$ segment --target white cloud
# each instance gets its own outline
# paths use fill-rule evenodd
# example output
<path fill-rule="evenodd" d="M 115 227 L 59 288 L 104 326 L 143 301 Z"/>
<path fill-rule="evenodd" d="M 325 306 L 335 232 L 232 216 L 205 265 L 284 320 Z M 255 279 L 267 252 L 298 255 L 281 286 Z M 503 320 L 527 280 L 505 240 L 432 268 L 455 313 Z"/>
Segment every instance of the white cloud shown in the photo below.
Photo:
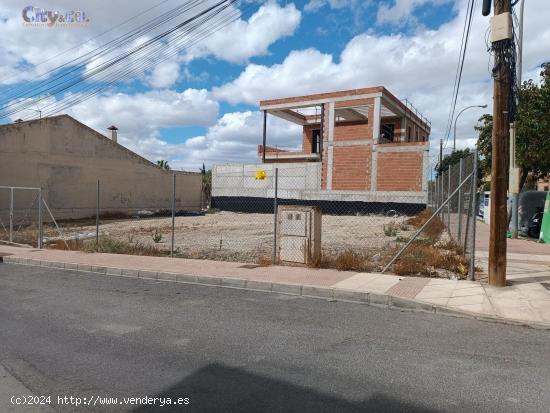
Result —
<path fill-rule="evenodd" d="M 159 129 L 194 125 L 203 126 L 215 125 L 220 106 L 212 99 L 206 90 L 189 89 L 180 92 L 170 90 L 152 91 L 130 95 L 122 93 L 118 93 L 96 96 L 80 103 L 64 111 L 78 120 L 101 132 L 106 132 L 106 128 L 113 124 L 117 126 L 123 142 L 133 147 L 138 147 L 141 141 L 160 136 Z M 51 97 L 37 106 L 46 113 L 56 106 L 61 107 L 66 100 L 79 96 L 73 95 L 67 95 L 64 100 L 57 102 Z M 38 114 L 26 111 L 11 115 L 12 120 L 19 118 L 27 119 L 36 118 Z"/>
<path fill-rule="evenodd" d="M 389 23 L 396 24 L 404 23 L 409 20 L 415 20 L 412 15 L 416 8 L 428 4 L 439 5 L 456 1 L 454 0 L 395 0 L 391 6 L 387 3 L 380 3 L 377 14 L 377 24 Z"/>
<path fill-rule="evenodd" d="M 205 136 L 193 138 L 178 146 L 179 147 L 178 156 L 172 162 L 175 166 L 190 167 L 199 167 L 204 161 L 208 167 L 213 164 L 222 164 L 235 162 L 239 163 L 243 162 L 256 163 L 260 160 L 257 154 L 257 146 L 262 143 L 262 126 L 263 118 L 262 113 L 255 111 L 227 113 L 220 118 L 216 124 L 209 128 Z M 267 128 L 267 142 L 269 146 L 288 147 L 295 147 L 301 145 L 302 130 L 298 125 L 273 117 L 269 117 Z"/>
<path fill-rule="evenodd" d="M 131 149 L 154 161 L 160 159 L 167 159 L 172 167 L 177 169 L 196 170 L 204 163 L 209 167 L 214 164 L 237 163 L 247 162 L 256 164 L 260 160 L 257 154 L 257 147 L 262 141 L 262 127 L 263 117 L 260 112 L 242 112 L 226 113 L 213 125 L 208 128 L 205 135 L 191 138 L 182 143 L 172 144 L 166 142 L 154 134 L 141 139 L 134 139 L 121 128 L 119 141 Z M 295 147 L 301 144 L 301 128 L 294 124 L 270 116 L 268 120 L 268 144 L 281 147 Z"/>
<path fill-rule="evenodd" d="M 459 15 L 436 30 L 422 30 L 410 35 L 381 35 L 361 34 L 352 39 L 346 46 L 338 58 L 314 49 L 293 51 L 280 63 L 270 66 L 249 64 L 236 79 L 213 90 L 214 97 L 235 104 L 239 103 L 258 104 L 259 100 L 354 88 L 383 85 L 400 98 L 407 98 L 432 121 L 432 137 L 437 141 L 445 132 L 459 50 L 465 10 L 465 0 L 462 0 L 458 7 Z M 481 16 L 481 11 L 476 10 L 462 80 L 457 110 L 469 105 L 488 103 L 490 112 L 492 100 L 492 85 L 490 72 L 488 68 L 489 55 L 486 50 L 485 35 L 489 20 Z M 526 3 L 526 17 L 524 55 L 524 72 L 527 73 L 547 58 L 548 52 L 546 45 L 550 43 L 550 29 L 544 17 L 550 13 L 550 4 L 545 0 L 532 0 Z M 461 116 L 458 126 L 459 140 L 474 137 L 473 125 L 481 113 L 472 109 Z"/>
<path fill-rule="evenodd" d="M 111 0 L 107 8 L 102 2 L 88 2 L 77 7 L 72 1 L 58 0 L 42 6 L 48 9 L 64 11 L 78 9 L 84 10 L 90 18 L 89 26 L 82 27 L 30 27 L 23 24 L 21 12 L 25 4 L 17 0 L 4 0 L 0 7 L 0 84 L 10 84 L 27 80 L 35 80 L 48 71 L 87 53 L 113 39 L 182 4 L 177 0 L 168 0 L 125 24 L 121 23 L 153 6 L 147 0 L 134 0 L 130 9 L 126 0 Z M 198 39 L 195 35 L 179 38 L 173 45 L 159 45 L 158 50 L 171 54 L 171 61 L 183 65 L 193 59 L 210 56 L 232 62 L 244 62 L 254 56 L 267 54 L 269 47 L 279 39 L 293 34 L 300 23 L 301 14 L 292 3 L 282 7 L 272 0 L 263 5 L 247 20 L 240 18 L 190 48 L 182 50 Z M 191 10 L 165 23 L 126 46 L 96 60 L 85 67 L 88 71 L 109 59 L 176 25 L 192 15 L 214 3 L 214 0 L 207 0 Z M 175 67 L 171 65 L 154 68 L 152 73 L 144 73 L 143 68 L 132 73 L 133 77 L 160 87 L 167 87 L 175 75 Z M 224 19 L 231 14 L 238 17 L 240 11 L 234 8 L 228 8 L 218 18 Z M 121 66 L 117 66 L 98 77 L 109 80 L 113 71 Z M 125 62 L 123 68 L 128 68 L 137 55 Z M 70 49 L 69 53 L 59 54 Z M 178 57 L 178 53 L 185 54 Z"/>
<path fill-rule="evenodd" d="M 206 90 L 189 89 L 180 93 L 166 90 L 130 95 L 119 93 L 95 97 L 71 108 L 67 114 L 108 136 L 107 127 L 113 124 L 119 128 L 119 143 L 153 161 L 160 159 L 167 159 L 171 166 L 178 169 L 196 170 L 204 162 L 208 166 L 214 164 L 234 162 L 258 162 L 257 146 L 262 143 L 262 134 L 263 116 L 261 112 L 253 111 L 226 113 L 218 120 L 218 103 L 214 101 Z M 270 116 L 268 120 L 268 145 L 284 148 L 296 148 L 301 145 L 302 131 L 298 125 Z M 205 126 L 208 130 L 204 136 L 197 136 L 180 143 L 172 144 L 162 139 L 160 131 L 163 128 L 183 127 L 193 125 Z M 27 111 L 12 115 L 12 121 L 20 117 L 26 119 L 39 117 L 36 113 Z M 53 99 L 49 99 L 52 106 L 56 103 Z M 46 102 L 41 107 L 46 108 Z"/>
<path fill-rule="evenodd" d="M 310 0 L 304 7 L 304 11 L 309 12 L 313 12 L 317 11 L 323 7 L 327 5 L 334 9 L 338 9 L 355 6 L 359 5 L 359 0 Z M 365 3 L 367 0 L 362 0 L 361 3 Z"/>
<path fill-rule="evenodd" d="M 259 8 L 247 21 L 240 19 L 202 41 L 189 51 L 188 59 L 212 55 L 219 59 L 237 63 L 246 62 L 250 57 L 264 55 L 268 53 L 269 46 L 278 40 L 293 34 L 299 25 L 302 15 L 292 2 L 283 7 L 271 0 Z"/>
<path fill-rule="evenodd" d="M 153 91 L 131 95 L 119 93 L 90 99 L 79 105 L 73 107 L 68 113 L 90 126 L 102 130 L 113 123 L 120 129 L 120 134 L 130 140 L 137 141 L 144 138 L 157 135 L 160 128 L 196 125 L 206 126 L 214 124 L 218 115 L 218 103 L 210 98 L 207 90 L 188 89 L 179 93 L 171 90 Z"/>
<path fill-rule="evenodd" d="M 135 27 L 151 18 L 152 13 L 168 10 L 168 4 L 121 26 L 120 23 L 137 13 L 150 7 L 150 3 L 144 0 L 136 0 L 133 4 L 133 8 L 129 9 L 126 2 L 122 0 L 111 0 L 108 8 L 100 2 L 90 2 L 76 6 L 73 1 L 61 0 L 49 2 L 40 6 L 50 10 L 56 10 L 65 11 L 78 9 L 86 12 L 90 19 L 89 25 L 81 27 L 35 27 L 23 25 L 22 10 L 27 4 L 17 0 L 3 0 L 0 6 L 0 60 L 2 64 L 0 68 L 0 83 L 13 83 L 24 80 L 32 80 L 63 63 L 89 52 L 101 44 Z M 58 56 L 61 52 L 71 49 L 66 55 Z M 108 30 L 104 36 L 95 37 Z M 169 0 L 173 6 L 177 0 Z M 87 39 L 93 39 L 88 42 L 84 43 Z"/>
<path fill-rule="evenodd" d="M 162 62 L 155 66 L 148 80 L 151 86 L 155 88 L 167 88 L 173 85 L 177 80 L 179 76 L 179 63 L 171 61 L 165 61 L 167 62 Z"/>

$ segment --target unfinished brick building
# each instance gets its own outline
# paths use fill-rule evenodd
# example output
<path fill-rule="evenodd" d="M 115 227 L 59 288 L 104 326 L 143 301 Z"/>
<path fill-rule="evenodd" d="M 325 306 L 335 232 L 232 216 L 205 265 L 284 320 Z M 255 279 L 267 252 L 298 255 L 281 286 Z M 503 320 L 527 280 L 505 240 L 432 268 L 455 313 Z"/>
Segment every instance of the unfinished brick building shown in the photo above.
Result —
<path fill-rule="evenodd" d="M 321 205 L 324 210 L 343 210 L 347 212 L 382 212 L 392 209 L 414 212 L 425 207 L 427 195 L 427 178 L 430 123 L 408 101 L 401 101 L 383 87 L 368 88 L 262 101 L 260 107 L 264 114 L 263 143 L 258 146 L 258 154 L 262 161 L 262 167 L 268 176 L 273 175 L 274 167 L 279 169 L 279 197 L 284 201 L 288 199 L 297 203 Z M 226 209 L 238 209 L 244 198 L 273 198 L 273 182 L 257 182 L 252 174 L 259 165 L 221 165 L 214 168 L 213 181 L 213 199 L 217 206 Z M 275 116 L 300 125 L 303 129 L 302 148 L 297 151 L 276 148 L 277 142 L 270 142 L 266 121 L 268 116 Z M 242 173 L 238 180 L 234 180 L 239 167 Z"/>

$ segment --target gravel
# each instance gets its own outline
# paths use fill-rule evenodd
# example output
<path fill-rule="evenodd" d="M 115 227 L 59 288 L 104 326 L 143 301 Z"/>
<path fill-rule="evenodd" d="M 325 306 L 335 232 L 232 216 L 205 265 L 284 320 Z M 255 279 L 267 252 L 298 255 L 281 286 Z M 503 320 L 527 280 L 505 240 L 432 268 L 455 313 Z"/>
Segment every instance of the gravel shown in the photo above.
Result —
<path fill-rule="evenodd" d="M 273 216 L 269 214 L 259 214 L 237 213 L 224 211 L 200 216 L 183 216 L 175 218 L 175 245 L 182 257 L 193 258 L 256 262 L 259 258 L 270 258 L 273 244 Z M 324 215 L 322 219 L 322 246 L 324 251 L 335 252 L 349 250 L 359 251 L 371 249 L 380 249 L 398 237 L 408 237 L 412 232 L 413 228 L 404 225 L 405 217 L 396 218 L 379 215 L 347 216 Z M 162 235 L 162 240 L 156 244 L 160 249 L 170 249 L 171 217 L 129 219 L 103 220 L 100 227 L 101 234 L 123 241 L 148 245 L 155 244 L 151 234 L 158 230 Z M 72 225 L 63 229 L 67 236 L 75 236 L 95 231 L 95 226 Z M 394 222 L 398 230 L 395 236 L 385 236 L 384 226 Z"/>

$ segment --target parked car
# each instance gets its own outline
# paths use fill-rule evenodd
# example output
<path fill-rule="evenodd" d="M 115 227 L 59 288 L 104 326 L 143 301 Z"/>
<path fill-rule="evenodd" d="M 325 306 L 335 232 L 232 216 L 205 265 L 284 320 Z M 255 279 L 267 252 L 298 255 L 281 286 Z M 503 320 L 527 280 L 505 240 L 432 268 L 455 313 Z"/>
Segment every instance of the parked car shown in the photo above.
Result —
<path fill-rule="evenodd" d="M 530 220 L 528 228 L 528 235 L 531 237 L 539 239 L 542 224 L 543 216 L 543 212 L 541 208 L 537 208 L 537 210 Z"/>

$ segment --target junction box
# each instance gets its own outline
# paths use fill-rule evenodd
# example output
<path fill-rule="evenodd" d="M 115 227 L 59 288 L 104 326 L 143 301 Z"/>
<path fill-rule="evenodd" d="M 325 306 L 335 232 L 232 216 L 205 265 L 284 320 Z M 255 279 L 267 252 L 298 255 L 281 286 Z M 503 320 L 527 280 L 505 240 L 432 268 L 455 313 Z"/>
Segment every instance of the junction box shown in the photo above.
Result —
<path fill-rule="evenodd" d="M 283 205 L 278 207 L 277 222 L 277 258 L 280 263 L 311 264 L 321 259 L 321 228 L 322 216 L 320 208 L 308 206 Z"/>

